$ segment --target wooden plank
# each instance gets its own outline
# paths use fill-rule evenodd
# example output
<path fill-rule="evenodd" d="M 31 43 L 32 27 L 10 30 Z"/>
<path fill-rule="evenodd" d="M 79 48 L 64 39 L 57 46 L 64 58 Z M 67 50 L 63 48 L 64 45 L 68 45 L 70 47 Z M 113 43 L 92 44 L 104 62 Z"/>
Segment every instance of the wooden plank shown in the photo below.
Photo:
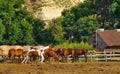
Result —
<path fill-rule="evenodd" d="M 116 60 L 116 61 L 120 60 L 120 54 L 117 53 L 116 55 L 116 52 L 92 52 L 94 53 L 90 52 L 90 54 L 88 56 L 88 60 L 91 61 L 103 61 Z M 79 60 L 84 60 L 84 58 L 85 60 L 84 55 L 80 55 L 79 57 L 78 55 Z"/>

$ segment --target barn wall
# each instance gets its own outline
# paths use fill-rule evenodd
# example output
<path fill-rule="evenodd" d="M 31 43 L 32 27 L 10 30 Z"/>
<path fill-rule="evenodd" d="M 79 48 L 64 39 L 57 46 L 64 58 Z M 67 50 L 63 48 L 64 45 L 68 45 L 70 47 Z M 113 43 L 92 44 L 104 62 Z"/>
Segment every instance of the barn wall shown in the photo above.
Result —
<path fill-rule="evenodd" d="M 93 32 L 93 33 L 89 38 L 88 43 L 93 45 L 94 48 L 96 48 L 96 39 L 95 32 Z"/>
<path fill-rule="evenodd" d="M 97 36 L 96 42 L 97 42 L 96 48 L 100 50 L 98 51 L 104 51 L 104 48 L 107 46 L 103 39 L 98 35 Z"/>
<path fill-rule="evenodd" d="M 88 43 L 93 45 L 94 47 L 95 48 L 99 50 L 100 51 L 104 51 L 104 49 L 106 46 L 105 42 L 103 41 L 101 37 L 97 34 L 96 33 L 95 31 L 90 37 Z"/>
<path fill-rule="evenodd" d="M 105 51 L 109 51 L 112 52 L 110 51 L 115 52 L 120 52 L 120 46 L 108 46 L 110 47 L 106 47 L 105 50 Z"/>

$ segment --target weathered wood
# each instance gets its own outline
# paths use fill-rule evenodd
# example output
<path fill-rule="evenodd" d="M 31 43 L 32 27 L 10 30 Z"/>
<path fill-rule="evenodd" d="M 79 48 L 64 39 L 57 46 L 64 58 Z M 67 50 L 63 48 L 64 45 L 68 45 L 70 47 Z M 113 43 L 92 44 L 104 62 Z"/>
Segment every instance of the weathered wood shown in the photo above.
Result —
<path fill-rule="evenodd" d="M 112 60 L 116 61 L 120 61 L 120 54 L 117 53 L 119 52 L 91 52 L 88 56 L 88 61 L 106 61 L 106 62 L 111 60 L 112 62 Z M 83 61 L 85 59 L 84 56 L 85 55 L 81 55 L 80 57 L 79 55 L 79 60 Z"/>

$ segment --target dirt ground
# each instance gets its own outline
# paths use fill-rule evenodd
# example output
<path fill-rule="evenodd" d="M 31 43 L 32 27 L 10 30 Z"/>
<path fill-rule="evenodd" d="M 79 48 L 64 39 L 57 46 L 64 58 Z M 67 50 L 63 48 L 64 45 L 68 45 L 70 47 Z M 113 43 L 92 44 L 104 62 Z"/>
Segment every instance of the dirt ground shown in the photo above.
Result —
<path fill-rule="evenodd" d="M 79 63 L 67 63 L 51 64 L 40 63 L 38 64 L 2 64 L 1 62 L 0 67 L 0 74 L 120 74 L 120 62 L 81 62 Z"/>

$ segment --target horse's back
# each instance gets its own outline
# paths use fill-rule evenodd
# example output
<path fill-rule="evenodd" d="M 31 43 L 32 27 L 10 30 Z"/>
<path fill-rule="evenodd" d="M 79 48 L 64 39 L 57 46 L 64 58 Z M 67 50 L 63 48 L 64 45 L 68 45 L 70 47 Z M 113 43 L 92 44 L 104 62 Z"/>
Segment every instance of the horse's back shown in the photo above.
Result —
<path fill-rule="evenodd" d="M 14 56 L 18 56 L 23 54 L 24 50 L 22 49 L 16 49 L 12 48 L 10 49 L 8 54 Z"/>
<path fill-rule="evenodd" d="M 38 51 L 30 51 L 28 54 L 29 57 L 36 56 L 38 56 Z"/>
<path fill-rule="evenodd" d="M 63 51 L 64 55 L 74 54 L 74 49 L 70 48 L 66 49 L 64 47 Z"/>

